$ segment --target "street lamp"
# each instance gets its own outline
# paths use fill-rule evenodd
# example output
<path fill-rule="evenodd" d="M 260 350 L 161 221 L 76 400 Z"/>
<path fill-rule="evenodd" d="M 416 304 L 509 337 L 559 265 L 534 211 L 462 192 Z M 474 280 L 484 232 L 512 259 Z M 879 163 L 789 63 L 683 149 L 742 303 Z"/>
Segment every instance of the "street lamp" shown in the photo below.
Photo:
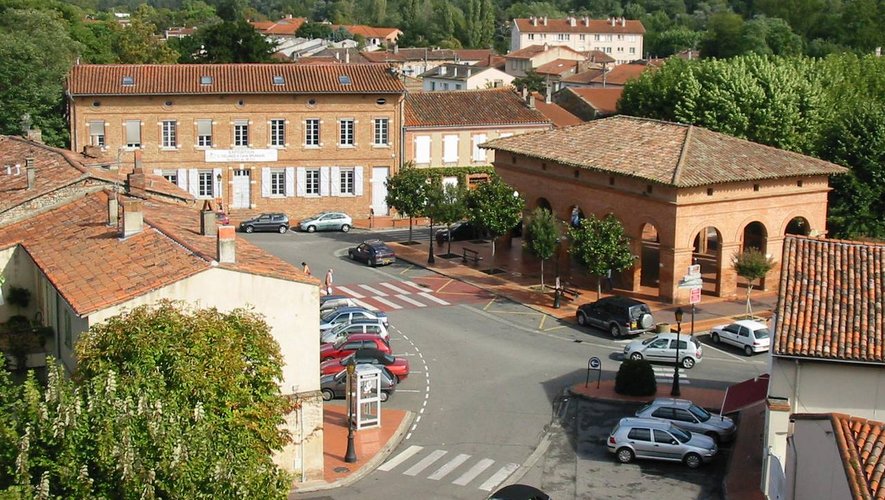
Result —
<path fill-rule="evenodd" d="M 673 382 L 671 392 L 671 396 L 676 397 L 680 397 L 679 376 L 679 368 L 680 360 L 679 356 L 680 352 L 680 348 L 681 322 L 683 318 L 683 311 L 680 306 L 675 312 L 675 318 L 677 323 L 676 362 L 674 368 Z"/>
<path fill-rule="evenodd" d="M 429 247 L 428 264 L 434 264 L 435 260 L 433 248 L 434 235 L 433 226 L 433 218 L 429 217 L 430 224 L 430 228 Z"/>
<path fill-rule="evenodd" d="M 355 395 L 353 389 L 355 368 L 356 364 L 352 356 L 346 368 L 348 380 L 347 387 L 348 385 L 348 429 L 347 446 L 344 461 L 347 463 L 354 463 L 358 460 L 355 452 L 354 437 L 353 406 L 355 401 L 354 398 Z"/>

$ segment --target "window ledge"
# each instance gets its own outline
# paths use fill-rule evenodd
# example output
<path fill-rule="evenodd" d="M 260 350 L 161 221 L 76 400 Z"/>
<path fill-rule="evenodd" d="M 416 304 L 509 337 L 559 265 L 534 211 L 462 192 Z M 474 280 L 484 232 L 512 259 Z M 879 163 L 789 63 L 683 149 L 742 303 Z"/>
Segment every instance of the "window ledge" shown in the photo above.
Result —
<path fill-rule="evenodd" d="M 373 144 L 372 147 L 374 149 L 390 149 L 392 145 L 388 144 Z"/>
<path fill-rule="evenodd" d="M 321 146 L 319 145 L 306 145 L 306 144 L 302 146 L 304 149 L 321 149 Z"/>
<path fill-rule="evenodd" d="M 356 147 L 356 145 L 355 144 L 349 145 L 343 145 L 339 144 L 337 147 L 341 149 L 355 149 Z"/>

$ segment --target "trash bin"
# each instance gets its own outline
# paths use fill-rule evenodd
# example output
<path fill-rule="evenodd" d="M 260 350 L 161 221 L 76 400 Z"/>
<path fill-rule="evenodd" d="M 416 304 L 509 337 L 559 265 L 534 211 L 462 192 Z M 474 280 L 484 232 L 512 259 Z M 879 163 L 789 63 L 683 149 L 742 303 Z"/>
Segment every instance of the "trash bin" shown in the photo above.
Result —
<path fill-rule="evenodd" d="M 666 323 L 658 323 L 656 326 L 655 332 L 658 333 L 668 333 L 671 331 L 670 328 L 670 324 Z"/>

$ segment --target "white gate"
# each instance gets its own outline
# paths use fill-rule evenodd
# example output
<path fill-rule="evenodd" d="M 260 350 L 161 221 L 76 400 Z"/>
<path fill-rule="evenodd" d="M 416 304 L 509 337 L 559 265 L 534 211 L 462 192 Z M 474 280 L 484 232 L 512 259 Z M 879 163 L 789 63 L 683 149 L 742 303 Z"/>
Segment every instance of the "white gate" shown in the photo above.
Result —
<path fill-rule="evenodd" d="M 388 215 L 388 207 L 386 201 L 387 189 L 385 183 L 388 177 L 389 171 L 389 167 L 372 167 L 372 174 L 371 182 L 372 190 L 372 206 L 375 216 L 384 216 Z"/>
<path fill-rule="evenodd" d="M 232 208 L 250 208 L 250 169 L 242 169 L 240 170 L 235 170 L 233 177 L 233 187 Z"/>

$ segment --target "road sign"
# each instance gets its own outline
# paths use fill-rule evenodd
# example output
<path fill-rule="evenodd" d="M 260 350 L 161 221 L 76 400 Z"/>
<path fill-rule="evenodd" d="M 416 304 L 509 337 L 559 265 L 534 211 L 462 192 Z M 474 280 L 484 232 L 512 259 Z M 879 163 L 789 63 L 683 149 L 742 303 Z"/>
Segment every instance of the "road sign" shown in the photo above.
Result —
<path fill-rule="evenodd" d="M 600 386 L 601 376 L 601 362 L 600 358 L 594 356 L 594 357 L 589 358 L 588 362 L 587 375 L 585 382 L 585 387 L 589 386 L 590 372 L 591 370 L 595 370 L 598 372 L 597 383 L 597 390 Z"/>
<path fill-rule="evenodd" d="M 597 357 L 591 357 L 589 361 L 589 367 L 592 369 L 600 369 L 601 365 L 601 360 Z"/>
<path fill-rule="evenodd" d="M 677 288 L 694 288 L 702 286 L 703 282 L 702 278 L 700 276 L 696 276 L 686 275 L 680 281 Z"/>
<path fill-rule="evenodd" d="M 700 277 L 701 273 L 701 269 L 699 264 L 696 264 L 688 266 L 687 276 L 698 277 Z"/>
<path fill-rule="evenodd" d="M 690 289 L 690 299 L 689 304 L 697 304 L 701 302 L 701 287 L 694 287 Z"/>

